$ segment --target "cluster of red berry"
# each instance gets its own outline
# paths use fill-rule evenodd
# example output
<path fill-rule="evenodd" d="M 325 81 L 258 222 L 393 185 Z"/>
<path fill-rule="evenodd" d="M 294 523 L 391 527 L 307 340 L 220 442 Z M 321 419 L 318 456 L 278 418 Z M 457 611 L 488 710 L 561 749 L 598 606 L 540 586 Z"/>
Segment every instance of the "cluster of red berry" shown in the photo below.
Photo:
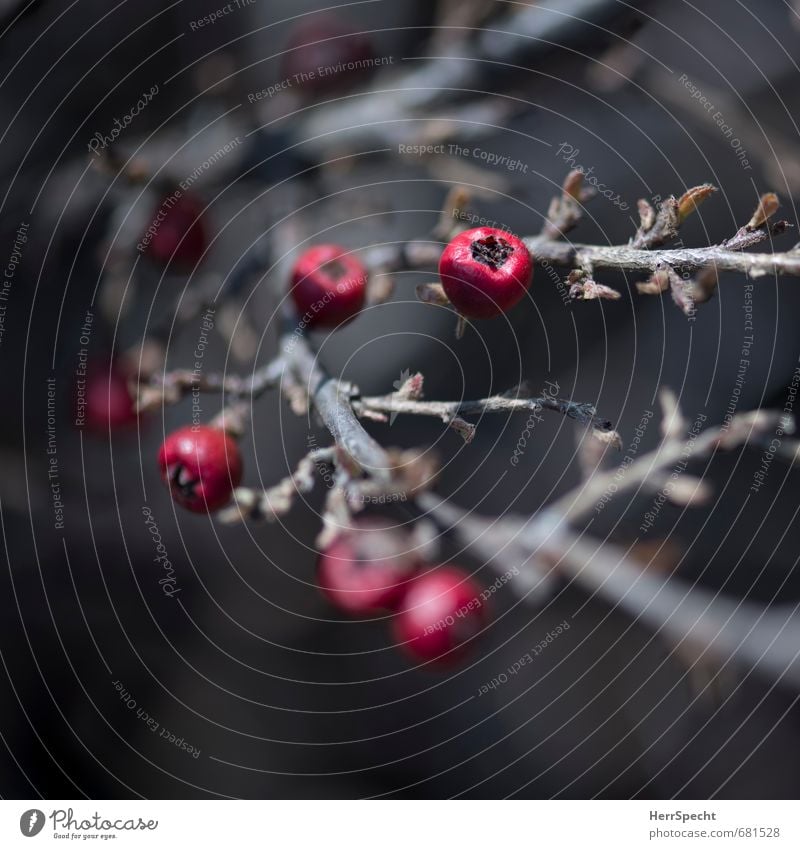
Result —
<path fill-rule="evenodd" d="M 447 296 L 459 312 L 467 317 L 488 318 L 508 310 L 523 297 L 532 279 L 532 258 L 525 246 L 518 238 L 506 232 L 484 227 L 463 232 L 453 239 L 443 252 L 440 263 L 440 276 Z M 194 426 L 175 431 L 162 445 L 159 457 L 160 470 L 176 502 L 195 512 L 213 511 L 227 503 L 242 474 L 241 457 L 235 439 L 212 426 Z M 368 271 L 358 258 L 339 245 L 326 244 L 313 247 L 302 254 L 293 267 L 290 293 L 302 326 L 310 328 L 336 328 L 354 319 L 363 308 L 368 280 Z"/>
<path fill-rule="evenodd" d="M 394 639 L 417 661 L 442 663 L 458 659 L 471 639 L 485 626 L 488 612 L 479 587 L 460 569 L 451 565 L 430 569 L 411 549 L 408 536 L 396 529 L 380 527 L 374 520 L 358 519 L 350 529 L 342 531 L 319 557 L 318 580 L 322 592 L 338 608 L 349 615 L 362 616 L 381 611 L 392 612 Z M 474 319 L 492 318 L 509 310 L 526 294 L 532 278 L 532 257 L 523 242 L 509 232 L 483 227 L 461 232 L 445 247 L 438 268 L 444 292 L 459 315 Z M 169 435 L 159 449 L 158 467 L 175 503 L 194 513 L 210 513 L 225 507 L 242 478 L 242 458 L 236 438 L 211 424 L 182 427 Z M 355 254 L 336 244 L 314 245 L 300 256 L 292 269 L 290 293 L 301 328 L 334 329 L 352 321 L 364 308 L 369 272 Z M 202 205 L 185 194 L 162 218 L 149 243 L 151 259 L 165 266 L 172 262 L 189 268 L 201 261 L 209 241 L 201 223 Z M 87 396 L 87 420 L 100 430 L 136 419 L 123 373 L 112 369 L 111 373 L 93 381 Z"/>
<path fill-rule="evenodd" d="M 392 628 L 395 641 L 415 660 L 444 664 L 460 660 L 471 641 L 483 628 L 487 620 L 487 607 L 479 588 L 467 573 L 452 565 L 426 570 L 419 556 L 410 548 L 408 536 L 395 527 L 388 527 L 373 519 L 359 519 L 350 528 L 340 533 L 321 555 L 318 562 L 317 579 L 321 591 L 339 609 L 350 616 L 366 616 L 384 611 L 393 613 Z"/>

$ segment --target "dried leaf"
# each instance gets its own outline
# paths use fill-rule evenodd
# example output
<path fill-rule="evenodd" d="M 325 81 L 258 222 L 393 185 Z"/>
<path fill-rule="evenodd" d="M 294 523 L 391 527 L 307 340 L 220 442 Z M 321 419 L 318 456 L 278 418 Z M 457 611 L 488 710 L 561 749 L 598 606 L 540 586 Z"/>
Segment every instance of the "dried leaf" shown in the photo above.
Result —
<path fill-rule="evenodd" d="M 417 299 L 423 303 L 431 304 L 441 306 L 449 306 L 450 302 L 445 293 L 442 284 L 438 283 L 427 283 L 416 286 L 416 293 Z"/>
<path fill-rule="evenodd" d="M 454 185 L 447 193 L 438 224 L 434 231 L 435 236 L 448 240 L 459 226 L 459 222 L 463 222 L 471 199 L 469 191 L 463 185 Z"/>
<path fill-rule="evenodd" d="M 647 281 L 635 283 L 637 290 L 642 294 L 658 295 L 666 291 L 670 285 L 670 275 L 668 269 L 658 269 Z"/>
<path fill-rule="evenodd" d="M 711 195 L 717 191 L 716 187 L 708 183 L 691 188 L 682 195 L 678 201 L 677 214 L 678 212 L 678 223 L 682 224 L 686 219 L 690 215 L 697 210 L 698 206 L 703 202 Z"/>
<path fill-rule="evenodd" d="M 564 195 L 572 198 L 577 201 L 581 201 L 584 175 L 581 170 L 576 169 L 568 173 L 563 183 L 563 191 Z"/>
<path fill-rule="evenodd" d="M 473 440 L 477 427 L 458 416 L 455 416 L 447 421 L 447 423 L 452 429 L 456 430 L 463 439 L 465 444 L 469 444 Z"/>
<path fill-rule="evenodd" d="M 580 282 L 573 283 L 570 287 L 569 292 L 571 298 L 578 300 L 585 300 L 602 299 L 617 300 L 622 297 L 620 292 L 612 288 L 605 285 L 596 283 L 593 279 L 590 278 Z"/>
<path fill-rule="evenodd" d="M 378 305 L 387 302 L 392 295 L 394 290 L 394 281 L 393 277 L 386 273 L 374 272 L 370 274 L 367 287 L 366 298 L 368 305 Z"/>
<path fill-rule="evenodd" d="M 695 304 L 704 303 L 711 299 L 715 293 L 718 286 L 719 280 L 718 274 L 715 266 L 710 266 L 700 270 L 692 282 L 688 284 L 688 290 Z"/>
<path fill-rule="evenodd" d="M 682 279 L 676 274 L 670 274 L 670 280 L 671 294 L 674 302 L 683 312 L 685 315 L 690 317 L 694 315 L 696 311 L 696 305 L 692 295 L 692 284 Z"/>
<path fill-rule="evenodd" d="M 764 225 L 777 211 L 780 205 L 780 201 L 775 193 L 771 192 L 762 195 L 758 205 L 749 222 L 745 225 L 747 230 L 751 230 L 756 229 Z"/>

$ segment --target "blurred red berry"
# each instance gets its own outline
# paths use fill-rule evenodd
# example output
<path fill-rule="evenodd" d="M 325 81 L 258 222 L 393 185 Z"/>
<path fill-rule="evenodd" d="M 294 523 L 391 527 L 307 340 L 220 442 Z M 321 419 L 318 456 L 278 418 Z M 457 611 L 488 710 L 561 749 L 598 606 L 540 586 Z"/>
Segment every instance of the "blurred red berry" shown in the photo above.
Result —
<path fill-rule="evenodd" d="M 193 268 L 202 258 L 209 242 L 207 230 L 203 216 L 204 204 L 198 197 L 190 193 L 176 192 L 162 199 L 155 210 L 148 228 L 142 238 L 142 243 L 146 244 L 149 256 L 158 264 L 164 266 L 170 265 L 187 270 Z"/>
<path fill-rule="evenodd" d="M 290 33 L 282 60 L 283 78 L 289 80 L 290 88 L 313 95 L 327 93 L 353 85 L 369 68 L 374 55 L 370 39 L 347 25 L 341 17 L 333 14 L 316 14 L 297 23 Z"/>
<path fill-rule="evenodd" d="M 447 566 L 418 577 L 410 586 L 393 624 L 396 641 L 414 658 L 423 661 L 454 662 L 462 657 L 467 648 L 467 642 L 482 630 L 487 620 L 487 606 L 481 595 L 481 589 L 466 573 L 455 567 Z"/>
<path fill-rule="evenodd" d="M 533 258 L 523 242 L 513 234 L 490 227 L 479 227 L 459 234 L 447 245 L 440 259 L 439 272 L 446 295 L 458 312 L 467 318 L 480 319 L 495 317 L 507 311 L 520 301 L 529 288 L 533 274 Z"/>
<path fill-rule="evenodd" d="M 300 320 L 310 327 L 333 328 L 350 320 L 357 315 L 364 305 L 368 276 L 367 271 L 359 259 L 338 245 L 326 244 L 312 247 L 300 256 L 293 268 L 291 294 Z"/>
<path fill-rule="evenodd" d="M 239 485 L 242 475 L 242 460 L 237 442 L 220 428 L 202 425 L 184 427 L 170 434 L 161 446 L 158 457 L 158 462 L 162 478 L 169 489 L 174 501 L 190 511 L 199 513 L 212 512 L 224 506 L 230 499 L 233 489 Z"/>
<path fill-rule="evenodd" d="M 351 615 L 361 615 L 384 609 L 395 609 L 402 599 L 418 567 L 418 558 L 410 548 L 408 535 L 399 530 L 373 520 L 361 519 L 356 521 L 353 528 L 338 535 L 320 556 L 318 563 L 318 583 L 323 594 L 339 609 Z"/>
<path fill-rule="evenodd" d="M 126 374 L 115 365 L 109 370 L 93 365 L 88 368 L 83 385 L 78 384 L 76 402 L 76 423 L 80 426 L 85 426 L 87 430 L 97 434 L 108 434 L 109 430 L 122 429 L 131 426 L 137 419 L 134 401 L 130 393 Z"/>

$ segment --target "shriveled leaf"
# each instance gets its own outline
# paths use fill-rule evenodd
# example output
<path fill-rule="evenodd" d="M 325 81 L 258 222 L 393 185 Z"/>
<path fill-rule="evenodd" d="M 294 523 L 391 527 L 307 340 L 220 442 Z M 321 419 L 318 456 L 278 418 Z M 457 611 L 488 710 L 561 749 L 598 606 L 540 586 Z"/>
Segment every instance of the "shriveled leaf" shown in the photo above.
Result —
<path fill-rule="evenodd" d="M 715 266 L 710 266 L 700 270 L 688 287 L 691 296 L 695 304 L 704 303 L 711 299 L 715 293 L 717 289 L 719 281 L 718 274 Z"/>
<path fill-rule="evenodd" d="M 670 282 L 670 277 L 668 269 L 659 269 L 648 280 L 636 283 L 636 287 L 639 293 L 655 295 L 663 293 L 669 288 Z"/>
<path fill-rule="evenodd" d="M 470 423 L 458 416 L 455 416 L 447 421 L 447 423 L 452 429 L 456 430 L 463 439 L 465 444 L 469 444 L 473 439 L 476 431 L 476 425 Z"/>
<path fill-rule="evenodd" d="M 385 303 L 392 296 L 394 289 L 394 281 L 393 277 L 385 273 L 378 274 L 372 273 L 370 277 L 367 288 L 366 297 L 368 305 L 377 305 Z"/>
<path fill-rule="evenodd" d="M 692 295 L 692 283 L 683 280 L 677 273 L 670 271 L 670 288 L 673 301 L 687 316 L 694 316 L 696 309 L 696 305 Z"/>
<path fill-rule="evenodd" d="M 442 306 L 449 306 L 450 302 L 445 293 L 442 284 L 438 283 L 427 283 L 416 286 L 416 293 L 417 299 L 423 303 L 432 304 Z"/>
<path fill-rule="evenodd" d="M 602 299 L 617 300 L 621 298 L 621 293 L 614 289 L 603 284 L 599 284 L 590 278 L 572 284 L 569 291 L 570 297 L 577 300 L 585 300 Z"/>

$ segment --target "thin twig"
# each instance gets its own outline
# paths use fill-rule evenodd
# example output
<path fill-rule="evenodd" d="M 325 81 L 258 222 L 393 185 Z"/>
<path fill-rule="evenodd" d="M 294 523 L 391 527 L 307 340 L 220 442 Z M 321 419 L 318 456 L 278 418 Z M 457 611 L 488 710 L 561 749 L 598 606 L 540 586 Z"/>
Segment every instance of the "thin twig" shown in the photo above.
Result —
<path fill-rule="evenodd" d="M 467 442 L 471 441 L 475 426 L 464 421 L 462 417 L 492 413 L 532 412 L 544 410 L 553 411 L 591 427 L 597 432 L 606 433 L 613 431 L 612 423 L 608 420 L 597 416 L 595 408 L 592 404 L 547 396 L 536 397 L 526 396 L 524 386 L 503 394 L 470 401 L 427 401 L 405 397 L 399 392 L 383 396 L 357 398 L 352 402 L 356 413 L 374 418 L 373 414 L 404 414 L 436 417 L 458 430 Z M 419 381 L 421 387 L 422 375 L 415 375 Z"/>

